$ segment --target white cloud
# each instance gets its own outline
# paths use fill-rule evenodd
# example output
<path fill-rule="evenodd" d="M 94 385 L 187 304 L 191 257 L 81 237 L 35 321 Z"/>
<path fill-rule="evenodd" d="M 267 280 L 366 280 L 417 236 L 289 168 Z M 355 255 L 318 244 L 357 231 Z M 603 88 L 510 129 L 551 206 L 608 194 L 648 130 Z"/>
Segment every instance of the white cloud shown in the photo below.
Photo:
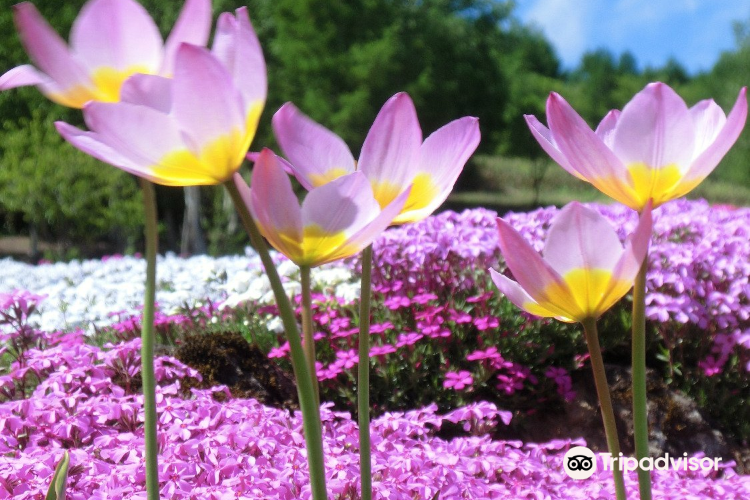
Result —
<path fill-rule="evenodd" d="M 708 69 L 717 60 L 720 51 L 733 48 L 731 20 L 747 20 L 749 11 L 747 4 L 742 6 L 732 0 L 517 0 L 518 14 L 522 21 L 538 25 L 556 49 L 564 65 L 569 68 L 577 66 L 584 52 L 604 47 L 617 54 L 627 50 L 632 52 L 641 65 L 658 66 L 665 63 L 668 57 L 674 56 L 690 70 Z"/>
<path fill-rule="evenodd" d="M 567 0 L 539 0 L 530 7 L 524 16 L 525 19 L 539 26 L 557 50 L 565 65 L 575 65 L 582 54 L 586 49 L 589 28 L 592 16 L 592 0 L 586 0 L 571 1 Z"/>

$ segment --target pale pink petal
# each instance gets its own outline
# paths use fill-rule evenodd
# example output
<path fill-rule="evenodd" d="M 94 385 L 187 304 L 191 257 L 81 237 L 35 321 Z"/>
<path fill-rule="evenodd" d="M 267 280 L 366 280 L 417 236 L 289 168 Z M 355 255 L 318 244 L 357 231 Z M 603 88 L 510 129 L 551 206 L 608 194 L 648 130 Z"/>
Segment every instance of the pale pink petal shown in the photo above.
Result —
<path fill-rule="evenodd" d="M 63 122 L 58 122 L 55 123 L 56 128 L 63 138 L 72 145 L 83 152 L 99 160 L 119 168 L 130 173 L 150 180 L 154 180 L 150 170 L 143 165 L 135 163 L 128 154 L 119 151 L 106 142 L 101 135 L 93 132 L 82 131 L 75 127 Z"/>
<path fill-rule="evenodd" d="M 508 299 L 512 303 L 521 309 L 537 316 L 544 317 L 554 317 L 562 321 L 571 322 L 567 312 L 546 301 L 544 307 L 528 294 L 519 284 L 493 269 L 489 269 L 490 274 L 493 281 L 498 288 Z"/>
<path fill-rule="evenodd" d="M 23 86 L 38 85 L 43 83 L 48 80 L 44 75 L 39 72 L 31 65 L 23 65 L 11 69 L 5 73 L 0 78 L 0 91 Z"/>
<path fill-rule="evenodd" d="M 686 176 L 685 181 L 692 184 L 699 182 L 709 175 L 736 141 L 743 129 L 748 113 L 746 92 L 747 88 L 743 87 L 740 91 L 737 99 L 725 122 L 716 136 L 714 140 L 693 162 Z"/>
<path fill-rule="evenodd" d="M 127 79 L 121 88 L 120 95 L 121 102 L 125 102 L 147 106 L 167 114 L 170 112 L 172 101 L 172 80 L 168 78 L 155 75 L 139 74 L 135 74 Z"/>
<path fill-rule="evenodd" d="M 127 103 L 111 103 L 89 102 L 84 108 L 84 117 L 89 129 L 97 133 L 102 140 L 113 147 L 121 154 L 126 155 L 136 164 L 145 168 L 157 166 L 166 155 L 185 148 L 180 132 L 172 116 L 160 112 L 149 107 Z"/>
<path fill-rule="evenodd" d="M 352 255 L 360 251 L 372 243 L 392 222 L 402 210 L 410 193 L 410 186 L 392 201 L 392 202 L 382 209 L 378 215 L 349 238 L 344 248 L 339 249 L 339 251 L 330 256 L 328 262 Z"/>
<path fill-rule="evenodd" d="M 73 57 L 64 41 L 47 23 L 32 4 L 28 2 L 24 2 L 14 7 L 14 19 L 18 29 L 21 40 L 28 54 L 40 69 L 53 80 L 60 89 L 66 90 L 79 86 L 90 86 L 91 82 L 86 71 L 77 59 Z"/>
<path fill-rule="evenodd" d="M 475 152 L 480 140 L 480 133 L 478 119 L 473 117 L 465 117 L 450 122 L 433 133 L 425 140 L 421 147 L 421 158 L 418 172 L 425 173 L 436 190 L 432 199 L 414 200 L 420 219 L 428 216 L 443 203 L 452 190 L 455 183 L 469 158 Z M 407 206 L 404 215 L 414 221 L 416 213 L 409 215 L 411 206 Z"/>
<path fill-rule="evenodd" d="M 159 73 L 166 76 L 172 75 L 174 70 L 174 58 L 181 43 L 188 43 L 200 46 L 206 46 L 210 34 L 212 14 L 211 9 L 211 0 L 186 0 L 179 16 L 164 46 L 164 58 Z"/>
<path fill-rule="evenodd" d="M 547 116 L 552 138 L 554 143 L 570 164 L 584 178 L 590 181 L 596 178 L 607 178 L 611 177 L 625 179 L 627 175 L 621 162 L 588 125 L 562 97 L 553 92 L 547 100 Z"/>
<path fill-rule="evenodd" d="M 380 206 L 375 199 L 369 182 L 362 172 L 355 172 L 336 179 L 310 191 L 302 205 L 302 215 L 305 228 L 315 228 L 316 236 L 306 240 L 305 260 L 307 265 L 316 266 L 353 255 L 374 239 L 391 221 L 405 201 L 405 196 L 399 197 L 399 203 L 384 215 L 381 213 Z"/>
<path fill-rule="evenodd" d="M 227 70 L 207 49 L 183 43 L 177 53 L 173 87 L 173 96 L 172 107 L 174 116 L 187 138 L 190 148 L 197 153 L 206 145 L 225 135 L 238 132 L 237 139 L 242 139 L 245 131 L 245 120 L 243 114 L 241 98 Z"/>
<path fill-rule="evenodd" d="M 285 159 L 281 157 L 277 156 L 277 159 L 281 165 L 284 171 L 289 175 L 294 175 L 294 167 Z M 260 155 L 260 152 L 247 152 L 246 159 L 254 164 L 257 161 Z"/>
<path fill-rule="evenodd" d="M 366 137 L 359 159 L 358 168 L 365 174 L 372 183 L 379 183 L 386 182 L 392 185 L 405 187 L 410 184 L 419 162 L 420 149 L 422 142 L 422 134 L 412 100 L 406 93 L 398 93 L 389 99 L 381 109 Z"/>
<path fill-rule="evenodd" d="M 638 225 L 634 231 L 628 238 L 625 243 L 624 251 L 623 251 L 614 267 L 613 278 L 627 282 L 633 282 L 647 254 L 652 233 L 652 217 L 651 202 L 644 209 L 640 217 Z"/>
<path fill-rule="evenodd" d="M 595 133 L 598 137 L 600 137 L 606 146 L 611 149 L 613 148 L 614 132 L 617 122 L 621 113 L 619 110 L 611 110 L 602 120 L 596 128 Z"/>
<path fill-rule="evenodd" d="M 613 150 L 617 156 L 626 166 L 641 163 L 651 168 L 658 168 L 673 164 L 685 172 L 692 159 L 695 146 L 693 121 L 685 102 L 667 85 L 657 82 L 648 85 L 633 98 L 623 109 L 616 126 L 613 139 Z"/>
<path fill-rule="evenodd" d="M 497 221 L 500 236 L 499 241 L 501 250 L 507 265 L 516 280 L 523 289 L 538 302 L 543 302 L 545 297 L 545 290 L 552 285 L 557 285 L 563 289 L 568 288 L 560 276 L 531 246 L 512 226 L 499 217 Z"/>
<path fill-rule="evenodd" d="M 507 297 L 509 301 L 521 309 L 526 311 L 529 303 L 534 304 L 538 306 L 538 304 L 519 284 L 493 269 L 489 269 L 490 274 L 493 281 L 500 291 L 502 293 Z M 549 317 L 553 317 L 557 315 L 550 312 Z"/>
<path fill-rule="evenodd" d="M 553 92 L 547 100 L 547 115 L 553 142 L 572 168 L 579 173 L 580 177 L 591 183 L 606 194 L 623 203 L 630 205 L 632 194 L 629 188 L 631 181 L 630 176 L 624 165 L 596 134 L 562 97 Z"/>
<path fill-rule="evenodd" d="M 612 278 L 606 290 L 595 307 L 596 311 L 607 311 L 630 290 L 647 254 L 652 231 L 652 205 L 650 201 L 643 210 L 638 225 L 633 233 L 627 239 L 624 250 L 612 273 Z"/>
<path fill-rule="evenodd" d="M 713 142 L 726 121 L 726 116 L 723 110 L 711 99 L 707 99 L 697 103 L 689 109 L 695 128 L 695 152 L 694 157 L 698 156 Z"/>
<path fill-rule="evenodd" d="M 533 115 L 523 115 L 533 135 L 548 155 L 565 170 L 576 177 L 582 180 L 586 180 L 584 176 L 571 165 L 568 160 L 558 149 L 553 140 L 550 130 L 546 127 Z"/>
<path fill-rule="evenodd" d="M 340 137 L 303 114 L 291 103 L 285 103 L 273 116 L 272 123 L 275 136 L 285 156 L 290 160 L 295 176 L 306 189 L 310 190 L 314 187 L 332 179 L 325 176 L 332 171 L 342 174 L 355 172 L 355 161 L 347 145 Z"/>
<path fill-rule="evenodd" d="M 265 102 L 267 91 L 266 65 L 261 47 L 250 21 L 247 8 L 243 7 L 236 10 L 236 17 L 229 13 L 223 13 L 219 16 L 212 51 L 216 56 L 227 68 L 232 76 L 235 85 L 241 92 L 247 114 L 253 105 Z"/>
<path fill-rule="evenodd" d="M 71 47 L 90 71 L 103 67 L 115 68 L 123 71 L 135 68 L 140 72 L 156 72 L 159 68 L 163 55 L 163 40 L 156 25 L 145 9 L 136 0 L 93 0 L 85 4 L 72 26 L 70 39 Z"/>
<path fill-rule="evenodd" d="M 249 205 L 253 215 L 258 221 L 265 236 L 276 249 L 285 253 L 288 243 L 281 238 L 280 232 L 297 242 L 301 242 L 303 235 L 302 215 L 298 201 L 288 176 L 283 170 L 275 154 L 270 149 L 264 149 L 259 156 L 253 168 L 252 179 L 251 201 Z M 238 174 L 234 178 L 236 183 L 242 179 Z"/>
<path fill-rule="evenodd" d="M 373 195 L 371 186 L 365 175 L 360 172 L 356 172 L 340 177 L 309 192 L 302 205 L 303 226 L 314 224 L 318 226 L 327 234 L 334 235 L 340 233 L 353 234 L 370 221 L 380 212 L 380 207 Z"/>
<path fill-rule="evenodd" d="M 611 271 L 623 252 L 623 247 L 614 229 L 606 219 L 596 211 L 585 207 L 576 201 L 565 206 L 556 216 L 552 222 L 546 238 L 543 255 L 548 264 L 561 276 L 574 269 L 601 269 Z"/>

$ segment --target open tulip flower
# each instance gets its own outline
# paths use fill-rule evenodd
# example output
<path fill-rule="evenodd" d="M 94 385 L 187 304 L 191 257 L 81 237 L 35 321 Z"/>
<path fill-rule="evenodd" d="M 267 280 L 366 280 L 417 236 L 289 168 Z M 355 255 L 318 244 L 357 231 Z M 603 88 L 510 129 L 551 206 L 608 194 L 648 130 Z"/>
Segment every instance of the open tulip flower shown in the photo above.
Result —
<path fill-rule="evenodd" d="M 243 199 L 257 223 L 261 232 L 275 248 L 298 265 L 313 267 L 354 255 L 370 244 L 393 220 L 401 210 L 409 195 L 409 188 L 382 209 L 374 197 L 370 184 L 362 172 L 355 172 L 340 177 L 310 191 L 300 206 L 290 180 L 277 156 L 265 148 L 258 157 L 253 169 L 251 190 L 239 174 L 235 174 L 234 179 Z"/>
<path fill-rule="evenodd" d="M 531 314 L 544 317 L 554 317 L 565 322 L 581 322 L 599 317 L 629 291 L 647 253 L 652 226 L 650 203 L 645 207 L 637 227 L 623 247 L 615 231 L 604 217 L 574 201 L 564 207 L 551 224 L 541 257 L 528 242 L 503 219 L 498 218 L 501 251 L 516 282 L 490 268 L 493 281 L 512 303 Z"/>
<path fill-rule="evenodd" d="M 155 23 L 142 6 L 134 0 L 91 0 L 85 5 L 73 24 L 69 47 L 41 16 L 32 3 L 24 2 L 15 6 L 14 17 L 24 47 L 39 70 L 30 65 L 23 65 L 12 69 L 0 77 L 0 90 L 35 84 L 50 100 L 68 107 L 81 108 L 89 101 L 115 102 L 119 100 L 122 83 L 132 74 L 139 73 L 171 76 L 178 47 L 182 42 L 205 46 L 209 36 L 211 25 L 211 0 L 187 0 L 170 35 L 165 44 Z"/>
<path fill-rule="evenodd" d="M 212 52 L 194 45 L 183 44 L 177 49 L 173 79 L 152 75 L 134 75 L 123 84 L 120 103 L 89 102 L 84 108 L 84 118 L 90 131 L 82 131 L 66 123 L 56 122 L 57 129 L 65 139 L 80 150 L 131 173 L 163 185 L 183 186 L 217 184 L 227 181 L 240 166 L 254 136 L 266 96 L 266 76 L 263 56 L 245 8 L 239 8 L 234 16 L 226 12 L 220 16 Z"/>
<path fill-rule="evenodd" d="M 746 88 L 742 88 L 733 108 L 727 117 L 714 100 L 702 100 L 691 108 L 668 86 L 662 83 L 651 83 L 636 95 L 621 111 L 615 110 L 606 115 L 594 132 L 563 98 L 554 92 L 549 95 L 546 108 L 549 129 L 533 116 L 525 116 L 532 133 L 547 153 L 568 172 L 592 185 L 614 199 L 636 210 L 642 210 L 651 198 L 654 207 L 686 194 L 706 178 L 736 141 L 744 126 L 747 114 Z"/>
<path fill-rule="evenodd" d="M 304 115 L 291 103 L 285 104 L 273 117 L 274 132 L 283 153 L 291 161 L 293 174 L 308 191 L 351 172 L 361 171 L 370 182 L 376 199 L 382 208 L 387 206 L 411 185 L 411 193 L 401 212 L 393 222 L 398 224 L 421 220 L 428 216 L 445 201 L 465 164 L 478 145 L 480 138 L 478 118 L 466 117 L 454 120 L 433 133 L 423 143 L 421 130 L 412 100 L 406 93 L 398 93 L 389 99 L 381 109 L 365 139 L 358 163 L 344 141 L 335 134 Z"/>

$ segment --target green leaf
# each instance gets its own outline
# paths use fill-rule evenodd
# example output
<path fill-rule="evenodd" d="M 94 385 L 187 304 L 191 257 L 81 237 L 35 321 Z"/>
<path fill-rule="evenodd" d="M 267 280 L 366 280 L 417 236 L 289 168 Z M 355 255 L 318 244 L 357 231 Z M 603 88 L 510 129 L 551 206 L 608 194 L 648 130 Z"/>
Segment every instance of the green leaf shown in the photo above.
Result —
<path fill-rule="evenodd" d="M 46 496 L 46 500 L 65 500 L 66 492 L 66 486 L 69 463 L 70 463 L 70 457 L 68 451 L 65 451 L 62 458 L 57 465 L 49 488 Z"/>

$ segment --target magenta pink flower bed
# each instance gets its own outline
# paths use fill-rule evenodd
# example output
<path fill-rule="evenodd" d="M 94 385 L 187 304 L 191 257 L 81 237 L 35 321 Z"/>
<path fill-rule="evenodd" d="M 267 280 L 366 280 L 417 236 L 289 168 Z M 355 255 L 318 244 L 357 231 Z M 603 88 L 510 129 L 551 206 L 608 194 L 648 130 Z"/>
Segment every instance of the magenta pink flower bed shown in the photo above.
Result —
<path fill-rule="evenodd" d="M 43 380 L 28 399 L 0 403 L 0 498 L 43 499 L 56 462 L 65 448 L 72 452 L 68 499 L 145 499 L 141 397 L 127 386 L 139 370 L 139 339 L 101 349 L 85 344 L 82 335 L 73 333 L 62 336 L 52 348 L 30 351 L 26 369 L 38 373 Z M 586 499 L 615 497 L 610 473 L 600 470 L 590 479 L 577 481 L 567 477 L 561 463 L 567 448 L 584 443 L 580 440 L 539 444 L 491 440 L 485 432 L 508 421 L 511 415 L 485 402 L 438 416 L 435 406 L 403 413 L 388 413 L 372 423 L 375 499 L 431 499 L 439 490 L 441 499 L 492 498 L 515 499 Z M 300 415 L 264 406 L 253 400 L 233 399 L 222 386 L 209 390 L 194 390 L 189 398 L 180 397 L 180 380 L 199 375 L 173 358 L 162 357 L 157 360 L 161 495 L 170 499 L 304 499 L 310 497 Z M 326 406 L 323 411 L 327 480 L 331 498 L 358 499 L 358 452 L 357 425 L 348 414 L 336 413 Z M 750 477 L 736 475 L 730 465 L 714 473 L 654 471 L 655 499 L 738 499 L 750 497 Z M 468 436 L 445 440 L 435 435 L 443 422 L 461 423 Z M 0 390 L 7 391 L 22 374 L 17 370 L 1 379 Z M 630 491 L 637 488 L 634 474 L 625 478 Z M 223 392 L 224 402 L 217 401 L 213 394 Z"/>

